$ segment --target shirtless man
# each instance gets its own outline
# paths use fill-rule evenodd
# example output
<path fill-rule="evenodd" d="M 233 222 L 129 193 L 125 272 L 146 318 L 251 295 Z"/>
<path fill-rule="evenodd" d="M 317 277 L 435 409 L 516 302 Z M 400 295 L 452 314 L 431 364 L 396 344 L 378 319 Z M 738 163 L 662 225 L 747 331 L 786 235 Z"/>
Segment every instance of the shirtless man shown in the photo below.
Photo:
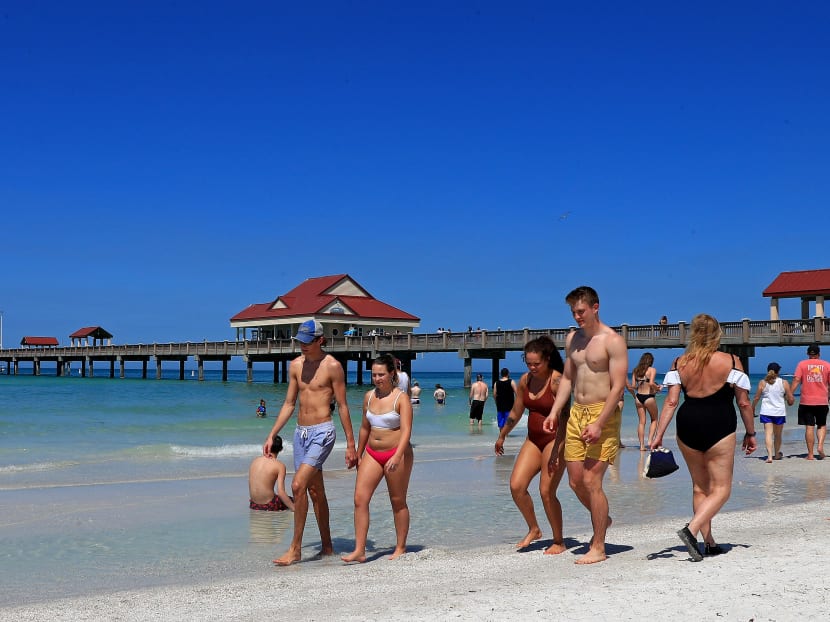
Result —
<path fill-rule="evenodd" d="M 271 456 L 257 456 L 252 462 L 249 469 L 249 507 L 253 510 L 275 511 L 290 510 L 294 509 L 293 499 L 288 495 L 285 489 L 286 465 L 281 461 L 277 457 L 283 446 L 282 439 L 278 434 L 272 437 Z"/>
<path fill-rule="evenodd" d="M 469 396 L 470 412 L 470 426 L 472 427 L 477 420 L 479 429 L 482 429 L 482 422 L 485 403 L 489 393 L 488 385 L 483 382 L 483 375 L 478 373 L 476 382 L 472 384 Z"/>
<path fill-rule="evenodd" d="M 285 399 L 270 433 L 263 446 L 263 455 L 271 456 L 272 437 L 282 429 L 294 412 L 298 396 L 300 403 L 293 443 L 295 473 L 292 480 L 292 489 L 294 500 L 294 534 L 287 552 L 273 562 L 277 565 L 284 566 L 300 561 L 303 535 L 308 511 L 308 498 L 310 494 L 319 529 L 323 555 L 334 555 L 329 523 L 329 509 L 324 486 L 322 467 L 334 445 L 336 434 L 331 414 L 331 403 L 336 401 L 341 422 L 346 439 L 345 463 L 349 470 L 357 464 L 356 448 L 346 395 L 344 371 L 340 363 L 321 349 L 324 343 L 323 325 L 313 319 L 301 324 L 294 339 L 299 343 L 302 354 L 291 362 L 289 370 L 289 383 Z"/>
<path fill-rule="evenodd" d="M 570 292 L 565 299 L 579 328 L 571 332 L 566 338 L 566 358 L 564 372 L 552 411 L 543 425 L 549 431 L 558 431 L 552 456 L 551 468 L 555 467 L 561 443 L 565 443 L 564 453 L 570 484 L 581 503 L 590 511 L 593 529 L 593 536 L 587 553 L 576 561 L 577 565 L 604 561 L 607 557 L 605 550 L 606 531 L 611 522 L 607 498 L 602 487 L 603 478 L 608 466 L 616 457 L 620 436 L 621 414 L 618 404 L 625 388 L 628 365 L 626 344 L 623 338 L 598 318 L 599 299 L 595 290 L 585 285 Z M 573 392 L 573 404 L 568 415 L 562 412 L 570 397 Z"/>
<path fill-rule="evenodd" d="M 444 388 L 440 384 L 436 384 L 436 388 L 433 394 L 435 400 L 437 404 L 444 404 L 446 399 L 446 392 Z"/>

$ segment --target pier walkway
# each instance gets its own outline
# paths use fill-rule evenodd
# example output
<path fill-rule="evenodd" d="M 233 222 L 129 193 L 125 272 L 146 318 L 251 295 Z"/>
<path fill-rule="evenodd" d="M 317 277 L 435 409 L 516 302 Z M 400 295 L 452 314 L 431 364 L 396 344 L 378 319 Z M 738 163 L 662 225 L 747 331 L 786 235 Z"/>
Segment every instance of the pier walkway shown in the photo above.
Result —
<path fill-rule="evenodd" d="M 162 379 L 162 362 L 177 361 L 179 379 L 185 379 L 185 362 L 192 357 L 197 365 L 199 381 L 204 379 L 204 362 L 222 361 L 222 380 L 227 380 L 228 362 L 235 357 L 241 357 L 246 362 L 248 382 L 253 381 L 253 363 L 273 363 L 274 382 L 286 382 L 288 362 L 299 354 L 299 347 L 291 340 L 269 340 L 265 341 L 241 341 L 162 343 L 125 345 L 21 348 L 0 350 L 0 362 L 5 363 L 6 374 L 19 374 L 21 363 L 30 368 L 33 375 L 40 375 L 43 362 L 55 363 L 56 375 L 62 376 L 74 361 L 80 363 L 82 377 L 94 376 L 96 362 L 108 366 L 109 377 L 114 377 L 117 363 L 121 379 L 125 377 L 125 367 L 128 362 L 141 362 L 143 379 L 147 377 L 147 369 L 151 358 L 155 363 L 155 378 Z M 541 335 L 549 335 L 560 348 L 572 327 L 563 328 L 492 331 L 393 334 L 372 336 L 327 338 L 326 351 L 336 357 L 347 371 L 349 360 L 357 363 L 357 384 L 363 384 L 363 370 L 378 353 L 390 352 L 402 360 L 405 371 L 411 371 L 411 361 L 419 355 L 440 352 L 455 352 L 464 362 L 465 384 L 469 384 L 473 359 L 491 359 L 494 378 L 498 377 L 499 363 L 509 351 L 521 351 L 528 341 Z M 722 348 L 740 356 L 747 371 L 756 347 L 806 346 L 812 343 L 830 344 L 830 318 L 817 317 L 812 319 L 764 321 L 748 320 L 720 323 L 723 330 Z M 625 339 L 629 348 L 643 350 L 683 348 L 687 345 L 688 324 L 681 322 L 667 325 L 622 325 L 615 328 Z"/>

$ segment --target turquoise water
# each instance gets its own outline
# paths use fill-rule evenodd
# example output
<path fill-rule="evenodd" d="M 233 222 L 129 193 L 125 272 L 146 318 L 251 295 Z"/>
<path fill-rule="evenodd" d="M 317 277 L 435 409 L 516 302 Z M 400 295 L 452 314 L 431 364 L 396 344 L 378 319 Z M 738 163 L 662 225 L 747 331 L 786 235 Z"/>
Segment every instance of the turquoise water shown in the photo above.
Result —
<path fill-rule="evenodd" d="M 245 383 L 245 372 L 231 372 L 227 383 L 208 372 L 208 381 L 176 380 L 0 376 L 0 582 L 0 606 L 105 590 L 274 573 L 269 561 L 286 547 L 293 528 L 291 513 L 250 512 L 247 507 L 247 469 L 272 425 L 286 387 L 272 384 L 270 371 L 255 374 L 255 383 Z M 524 535 L 524 524 L 509 495 L 508 484 L 513 461 L 525 433 L 518 428 L 508 440 L 503 458 L 492 455 L 497 432 L 493 400 L 487 402 L 484 431 L 470 430 L 462 373 L 414 373 L 424 390 L 423 403 L 415 407 L 414 441 L 416 461 L 409 498 L 412 515 L 409 550 L 439 546 L 451 548 L 512 543 Z M 634 524 L 655 517 L 684 517 L 689 513 L 690 485 L 685 469 L 661 481 L 644 480 L 641 476 L 643 454 L 637 450 L 636 415 L 633 400 L 626 398 L 622 439 L 631 448 L 623 451 L 606 479 L 614 522 Z M 803 501 L 816 493 L 768 477 L 757 457 L 737 460 L 735 489 L 727 509 Z M 336 550 L 345 552 L 353 547 L 352 498 L 355 473 L 344 469 L 342 433 L 327 465 L 326 478 Z M 382 553 L 394 545 L 394 530 L 383 485 L 373 501 L 369 546 Z M 563 504 L 566 534 L 590 531 L 588 516 L 564 483 L 559 494 Z M 803 453 L 803 442 L 792 411 L 785 433 L 785 454 Z M 305 531 L 304 558 L 312 558 L 320 543 L 312 514 Z M 348 394 L 354 429 L 360 424 L 358 406 L 367 387 L 349 386 Z M 447 405 L 439 406 L 431 399 L 432 387 L 439 381 L 448 391 Z M 260 399 L 268 401 L 268 419 L 253 416 Z M 292 466 L 290 443 L 282 459 Z M 293 418 L 282 434 L 291 439 Z"/>

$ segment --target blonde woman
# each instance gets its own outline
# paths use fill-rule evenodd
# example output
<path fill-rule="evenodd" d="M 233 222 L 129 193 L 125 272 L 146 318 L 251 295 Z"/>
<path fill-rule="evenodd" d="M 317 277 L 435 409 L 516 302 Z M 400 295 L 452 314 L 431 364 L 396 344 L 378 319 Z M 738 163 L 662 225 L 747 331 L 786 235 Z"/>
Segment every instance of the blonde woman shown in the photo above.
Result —
<path fill-rule="evenodd" d="M 745 430 L 741 446 L 747 455 L 757 450 L 753 411 L 747 394 L 751 386 L 739 360 L 733 355 L 717 351 L 722 333 L 717 320 L 708 314 L 699 314 L 692 319 L 689 343 L 685 353 L 676 360 L 663 381 L 669 390 L 661 412 L 656 433 L 651 444 L 652 448 L 660 447 L 668 425 L 677 410 L 676 437 L 693 482 L 693 517 L 685 527 L 677 532 L 694 562 L 704 559 L 698 547 L 697 534 L 703 535 L 706 556 L 726 552 L 714 541 L 710 522 L 730 497 L 732 484 L 737 425 L 735 406 L 737 402 Z M 684 400 L 678 411 L 681 389 L 684 394 Z"/>
<path fill-rule="evenodd" d="M 395 559 L 405 553 L 410 521 L 410 516 L 407 504 L 407 492 L 414 461 L 413 451 L 410 442 L 413 417 L 409 396 L 398 387 L 398 375 L 394 357 L 387 354 L 374 359 L 371 371 L 374 388 L 366 393 L 363 403 L 363 414 L 357 447 L 358 467 L 354 498 L 355 548 L 353 552 L 340 558 L 345 562 L 366 562 L 365 551 L 370 520 L 369 504 L 381 480 L 385 478 L 392 509 L 396 535 L 396 545 L 390 559 Z"/>
<path fill-rule="evenodd" d="M 656 375 L 656 370 L 653 366 L 654 358 L 651 353 L 646 352 L 641 357 L 637 365 L 632 372 L 631 381 L 627 388 L 635 398 L 635 404 L 639 420 L 638 425 L 638 434 L 640 451 L 648 451 L 645 442 L 645 431 L 646 413 L 650 416 L 649 432 L 647 438 L 651 438 L 656 430 L 658 411 L 655 394 L 662 387 L 655 383 Z"/>
<path fill-rule="evenodd" d="M 777 362 L 771 362 L 767 369 L 767 376 L 759 382 L 758 388 L 752 403 L 753 413 L 761 400 L 760 421 L 764 426 L 767 455 L 766 463 L 771 463 L 775 460 L 781 460 L 783 456 L 781 452 L 782 433 L 786 418 L 786 404 L 794 405 L 794 398 L 789 383 L 778 375 L 781 368 Z"/>

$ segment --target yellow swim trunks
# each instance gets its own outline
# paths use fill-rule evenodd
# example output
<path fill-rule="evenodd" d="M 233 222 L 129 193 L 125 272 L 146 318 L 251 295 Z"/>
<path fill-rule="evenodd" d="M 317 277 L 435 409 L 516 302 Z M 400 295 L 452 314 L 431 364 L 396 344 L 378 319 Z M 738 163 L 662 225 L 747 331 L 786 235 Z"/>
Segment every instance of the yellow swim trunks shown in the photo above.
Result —
<path fill-rule="evenodd" d="M 587 444 L 581 437 L 582 432 L 588 425 L 597 420 L 605 404 L 604 403 L 584 404 L 574 403 L 570 410 L 570 416 L 567 423 L 564 453 L 564 461 L 582 461 L 588 458 L 613 464 L 616 457 L 620 441 L 621 417 L 621 409 L 617 407 L 602 429 L 599 441 L 594 444 Z"/>

